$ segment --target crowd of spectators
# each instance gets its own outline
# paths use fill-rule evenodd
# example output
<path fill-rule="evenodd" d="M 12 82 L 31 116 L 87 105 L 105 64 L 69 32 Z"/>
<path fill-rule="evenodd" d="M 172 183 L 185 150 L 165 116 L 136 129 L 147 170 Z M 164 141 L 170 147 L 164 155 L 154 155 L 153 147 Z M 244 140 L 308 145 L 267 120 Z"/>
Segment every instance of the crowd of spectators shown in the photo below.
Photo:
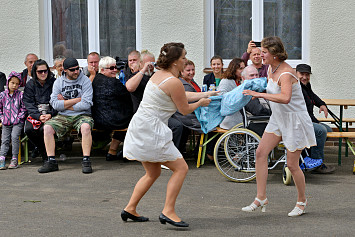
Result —
<path fill-rule="evenodd" d="M 87 57 L 87 66 L 80 69 L 77 59 L 60 56 L 55 58 L 52 70 L 46 62 L 33 53 L 26 54 L 24 63 L 26 67 L 19 75 L 19 89 L 23 95 L 22 101 L 25 107 L 26 120 L 22 121 L 25 133 L 33 145 L 32 149 L 37 151 L 43 160 L 43 165 L 37 172 L 45 173 L 59 170 L 55 157 L 55 151 L 56 141 L 60 141 L 70 134 L 72 129 L 77 129 L 82 144 L 83 156 L 82 169 L 83 173 L 92 173 L 90 153 L 93 142 L 105 140 L 111 143 L 106 156 L 107 161 L 124 159 L 120 150 L 120 144 L 124 143 L 125 133 L 124 129 L 128 127 L 131 119 L 138 109 L 148 82 L 156 70 L 155 55 L 145 49 L 141 52 L 134 50 L 127 55 L 127 63 L 122 70 L 125 76 L 125 82 L 118 80 L 120 71 L 114 58 L 108 56 L 102 57 L 96 52 L 91 52 Z M 246 80 L 267 76 L 268 65 L 263 64 L 261 56 L 261 49 L 255 46 L 254 41 L 250 41 L 246 51 L 241 58 L 234 58 L 224 70 L 223 59 L 217 55 L 212 57 L 210 61 L 212 72 L 204 77 L 203 84 L 209 88 L 213 83 L 221 94 L 231 91 Z M 326 132 L 331 130 L 328 126 L 319 123 L 313 114 L 313 105 L 317 106 L 327 114 L 326 104 L 317 97 L 310 87 L 309 78 L 311 71 L 309 65 L 302 64 L 297 67 L 297 75 L 300 79 L 309 114 L 312 119 L 317 137 L 318 146 L 310 150 L 314 158 L 325 159 L 323 150 Z M 202 133 L 200 124 L 194 113 L 183 115 L 177 110 L 169 119 L 168 126 L 172 131 L 174 144 L 181 152 L 185 152 L 187 140 L 192 131 L 198 134 Z M 191 60 L 187 60 L 184 70 L 180 72 L 180 79 L 187 93 L 203 93 L 201 88 L 195 80 L 195 65 Z M 246 114 L 257 116 L 264 115 L 271 116 L 271 111 L 267 100 L 259 98 L 249 102 L 245 108 Z M 220 127 L 226 129 L 230 129 L 236 125 L 243 122 L 243 111 L 239 111 L 234 114 L 225 118 Z M 261 136 L 265 128 L 265 124 L 252 124 L 249 128 Z M 0 92 L 6 90 L 6 75 L 0 72 Z M 335 168 L 323 165 L 318 171 L 323 174 L 333 172 Z M 211 149 L 206 151 L 209 158 L 213 160 Z M 247 66 L 250 59 L 251 64 Z"/>

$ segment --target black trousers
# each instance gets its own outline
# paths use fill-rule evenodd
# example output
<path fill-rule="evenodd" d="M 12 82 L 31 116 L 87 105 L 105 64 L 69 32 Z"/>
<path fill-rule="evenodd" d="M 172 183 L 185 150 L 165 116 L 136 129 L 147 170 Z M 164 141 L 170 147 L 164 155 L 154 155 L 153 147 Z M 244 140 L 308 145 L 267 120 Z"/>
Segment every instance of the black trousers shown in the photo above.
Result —
<path fill-rule="evenodd" d="M 32 124 L 28 121 L 26 119 L 24 129 L 27 136 L 32 144 L 33 144 L 38 148 L 41 155 L 46 155 L 46 151 L 44 141 L 43 124 L 41 124 L 40 128 L 36 129 L 34 129 Z"/>

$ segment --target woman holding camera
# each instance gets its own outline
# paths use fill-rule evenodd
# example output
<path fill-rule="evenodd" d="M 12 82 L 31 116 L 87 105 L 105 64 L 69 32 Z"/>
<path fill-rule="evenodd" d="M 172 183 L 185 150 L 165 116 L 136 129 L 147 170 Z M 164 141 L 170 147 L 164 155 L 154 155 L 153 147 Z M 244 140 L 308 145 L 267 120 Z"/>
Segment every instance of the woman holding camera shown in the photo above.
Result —
<path fill-rule="evenodd" d="M 281 40 L 279 37 L 266 37 L 261 41 L 262 51 L 261 55 L 265 64 L 269 64 L 268 77 L 267 93 L 260 93 L 248 90 L 244 90 L 243 94 L 252 96 L 258 98 L 263 98 L 269 100 L 272 113 L 271 117 L 260 142 L 256 152 L 256 166 L 257 194 L 254 202 L 241 210 L 250 212 L 260 208 L 263 212 L 268 202 L 266 195 L 266 187 L 268 172 L 268 155 L 282 140 L 287 150 L 287 165 L 293 177 L 298 193 L 297 202 L 295 208 L 287 215 L 291 217 L 302 215 L 307 204 L 305 193 L 305 180 L 304 175 L 299 166 L 299 161 L 301 152 L 305 147 L 309 148 L 316 145 L 315 136 L 312 123 L 307 111 L 300 84 L 294 69 L 284 61 L 287 59 L 287 53 Z"/>

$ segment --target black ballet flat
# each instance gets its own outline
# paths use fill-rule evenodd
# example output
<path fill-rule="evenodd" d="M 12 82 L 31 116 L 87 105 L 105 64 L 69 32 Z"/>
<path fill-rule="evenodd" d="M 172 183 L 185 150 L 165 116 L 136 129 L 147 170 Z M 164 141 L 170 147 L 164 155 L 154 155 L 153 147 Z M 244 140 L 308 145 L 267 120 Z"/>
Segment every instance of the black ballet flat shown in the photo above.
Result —
<path fill-rule="evenodd" d="M 165 224 L 168 223 L 174 226 L 179 227 L 189 227 L 189 224 L 183 221 L 177 222 L 174 221 L 169 218 L 162 213 L 161 213 L 159 217 L 159 219 L 161 223 L 161 224 Z"/>
<path fill-rule="evenodd" d="M 138 216 L 138 217 L 124 210 L 121 212 L 121 216 L 122 220 L 126 222 L 128 218 L 129 219 L 130 219 L 135 222 L 144 222 L 149 221 L 149 218 L 142 216 Z"/>

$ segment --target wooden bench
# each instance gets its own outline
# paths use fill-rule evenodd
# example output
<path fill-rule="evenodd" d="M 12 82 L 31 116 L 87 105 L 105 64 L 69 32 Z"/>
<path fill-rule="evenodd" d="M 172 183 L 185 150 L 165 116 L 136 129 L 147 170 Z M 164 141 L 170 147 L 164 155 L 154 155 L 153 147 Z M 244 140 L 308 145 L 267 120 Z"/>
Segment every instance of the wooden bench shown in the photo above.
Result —
<path fill-rule="evenodd" d="M 23 137 L 25 138 L 20 139 L 21 143 L 24 143 L 24 160 L 22 163 L 21 158 L 21 147 L 20 149 L 18 161 L 19 164 L 27 162 L 29 162 L 28 155 L 28 142 L 29 140 L 27 136 Z M 127 131 L 128 128 L 123 128 L 125 129 L 113 130 L 112 129 L 112 133 L 116 132 L 120 132 Z M 71 132 L 71 135 L 77 133 L 77 132 L 74 128 Z M 91 130 L 92 132 L 97 131 L 101 131 L 103 130 L 94 129 Z"/>
<path fill-rule="evenodd" d="M 335 122 L 334 118 L 330 117 L 326 118 L 317 118 L 319 122 L 326 122 L 335 123 Z M 355 118 L 343 118 L 342 121 L 349 124 L 351 126 L 354 121 L 355 124 Z"/>
<path fill-rule="evenodd" d="M 217 128 L 209 133 L 217 133 L 214 135 L 209 139 L 208 138 L 208 134 L 206 134 L 202 133 L 200 139 L 200 143 L 199 147 L 197 163 L 196 167 L 198 168 L 202 165 L 204 165 L 204 163 L 206 152 L 206 145 L 217 136 L 219 135 L 217 134 L 222 134 L 227 132 L 230 130 L 223 129 L 219 127 L 215 127 Z"/>
<path fill-rule="evenodd" d="M 354 152 L 355 145 L 348 139 L 351 138 L 355 138 L 355 132 L 328 132 L 327 135 L 327 137 L 332 138 L 341 138 L 345 140 L 346 144 L 346 151 L 345 155 L 347 158 L 348 154 L 347 149 L 349 147 L 352 152 L 354 155 L 355 157 L 355 150 Z M 338 152 L 339 156 L 338 161 L 338 165 L 341 165 L 341 146 L 339 146 Z"/>

